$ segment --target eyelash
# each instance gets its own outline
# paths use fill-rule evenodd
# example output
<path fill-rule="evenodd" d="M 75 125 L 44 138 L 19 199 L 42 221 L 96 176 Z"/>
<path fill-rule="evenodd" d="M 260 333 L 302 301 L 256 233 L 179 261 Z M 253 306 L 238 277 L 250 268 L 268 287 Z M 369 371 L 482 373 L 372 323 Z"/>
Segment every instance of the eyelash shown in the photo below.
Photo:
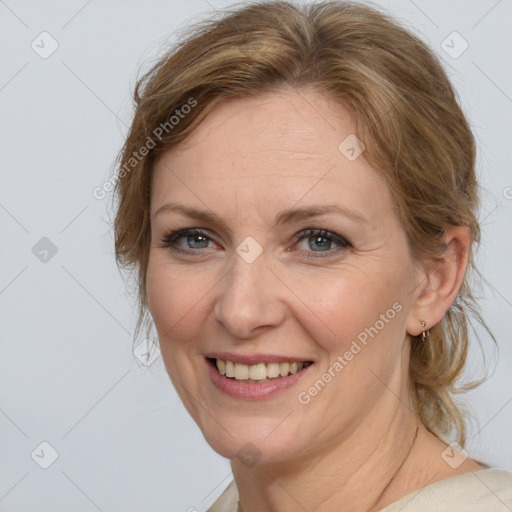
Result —
<path fill-rule="evenodd" d="M 299 241 L 310 238 L 325 238 L 339 244 L 340 247 L 336 250 L 320 251 L 302 251 L 307 253 L 307 257 L 312 258 L 319 258 L 332 256 L 332 255 L 352 246 L 352 244 L 344 238 L 337 234 L 323 229 L 308 228 L 294 235 L 294 238 Z M 201 236 L 209 240 L 212 240 L 205 231 L 197 228 L 189 228 L 167 233 L 161 240 L 162 244 L 167 248 L 174 252 L 185 254 L 197 253 L 199 249 L 193 249 L 185 250 L 174 245 L 179 238 L 186 236 Z"/>

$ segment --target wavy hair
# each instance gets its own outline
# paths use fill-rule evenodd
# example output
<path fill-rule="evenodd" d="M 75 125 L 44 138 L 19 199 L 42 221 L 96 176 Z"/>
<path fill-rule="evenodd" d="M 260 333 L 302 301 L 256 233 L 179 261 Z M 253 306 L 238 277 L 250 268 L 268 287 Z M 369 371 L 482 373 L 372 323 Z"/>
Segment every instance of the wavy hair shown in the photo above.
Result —
<path fill-rule="evenodd" d="M 413 258 L 427 266 L 444 252 L 443 233 L 452 226 L 468 226 L 472 237 L 468 270 L 456 299 L 439 323 L 430 329 L 430 340 L 426 344 L 412 335 L 410 363 L 410 392 L 417 416 L 430 432 L 440 438 L 453 432 L 461 447 L 466 443 L 466 410 L 455 402 L 454 395 L 478 386 L 484 379 L 458 387 L 467 360 L 470 337 L 471 317 L 475 318 L 496 341 L 482 318 L 470 284 L 471 275 L 478 272 L 474 264 L 474 246 L 480 242 L 478 185 L 475 172 L 475 139 L 452 86 L 438 59 L 424 42 L 388 15 L 374 8 L 352 2 L 330 1 L 300 6 L 285 1 L 252 2 L 235 7 L 196 23 L 187 29 L 176 44 L 138 79 L 134 92 L 135 112 L 129 132 L 116 163 L 119 167 L 115 188 L 116 212 L 114 223 L 116 262 L 124 269 L 135 270 L 139 309 L 136 333 L 150 320 L 147 311 L 146 280 L 150 242 L 150 206 L 152 173 L 157 157 L 184 140 L 214 106 L 225 99 L 253 97 L 287 87 L 311 87 L 323 92 L 349 109 L 356 123 L 356 134 L 366 145 L 365 158 L 384 178 L 390 187 Z"/>

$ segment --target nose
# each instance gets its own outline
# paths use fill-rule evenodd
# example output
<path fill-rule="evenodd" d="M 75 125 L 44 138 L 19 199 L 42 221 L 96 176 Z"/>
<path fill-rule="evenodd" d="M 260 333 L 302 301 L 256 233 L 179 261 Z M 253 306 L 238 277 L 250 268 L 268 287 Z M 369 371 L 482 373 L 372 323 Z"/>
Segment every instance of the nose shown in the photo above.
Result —
<path fill-rule="evenodd" d="M 236 338 L 250 338 L 260 334 L 263 330 L 278 326 L 282 323 L 285 317 L 286 306 L 280 295 L 283 291 L 283 285 L 276 275 L 277 271 L 270 268 L 263 253 L 255 261 L 248 263 L 235 253 L 231 270 L 219 284 L 221 290 L 214 307 L 214 316 L 217 321 Z"/>

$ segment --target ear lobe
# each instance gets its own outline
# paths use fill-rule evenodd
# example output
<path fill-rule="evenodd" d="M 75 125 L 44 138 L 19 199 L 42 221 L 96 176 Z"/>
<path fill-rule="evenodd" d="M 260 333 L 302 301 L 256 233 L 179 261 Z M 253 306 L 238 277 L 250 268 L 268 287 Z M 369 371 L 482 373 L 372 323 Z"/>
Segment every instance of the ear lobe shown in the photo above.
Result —
<path fill-rule="evenodd" d="M 454 301 L 461 287 L 468 265 L 470 248 L 472 240 L 469 228 L 462 226 L 456 226 L 447 230 L 444 236 L 445 252 L 429 266 L 428 272 L 423 274 L 424 283 L 418 288 L 416 300 L 411 310 L 411 315 L 407 323 L 407 331 L 415 336 L 422 333 L 421 320 L 426 321 L 426 330 L 440 322 Z"/>

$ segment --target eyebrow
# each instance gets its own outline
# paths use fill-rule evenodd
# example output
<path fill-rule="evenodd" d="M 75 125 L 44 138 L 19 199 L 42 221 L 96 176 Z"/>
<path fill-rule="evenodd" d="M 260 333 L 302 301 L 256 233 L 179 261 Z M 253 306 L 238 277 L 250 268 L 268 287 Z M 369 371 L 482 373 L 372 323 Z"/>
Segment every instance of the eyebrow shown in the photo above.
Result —
<path fill-rule="evenodd" d="M 279 211 L 275 218 L 275 225 L 284 225 L 319 216 L 333 213 L 344 216 L 356 222 L 365 223 L 369 221 L 359 212 L 334 204 L 327 204 L 325 205 L 318 205 L 300 208 L 291 208 Z M 154 213 L 153 218 L 164 212 L 177 212 L 200 221 L 213 223 L 218 225 L 228 232 L 230 232 L 230 230 L 224 221 L 218 215 L 211 211 L 203 210 L 198 209 L 177 203 L 170 202 L 163 205 Z"/>

